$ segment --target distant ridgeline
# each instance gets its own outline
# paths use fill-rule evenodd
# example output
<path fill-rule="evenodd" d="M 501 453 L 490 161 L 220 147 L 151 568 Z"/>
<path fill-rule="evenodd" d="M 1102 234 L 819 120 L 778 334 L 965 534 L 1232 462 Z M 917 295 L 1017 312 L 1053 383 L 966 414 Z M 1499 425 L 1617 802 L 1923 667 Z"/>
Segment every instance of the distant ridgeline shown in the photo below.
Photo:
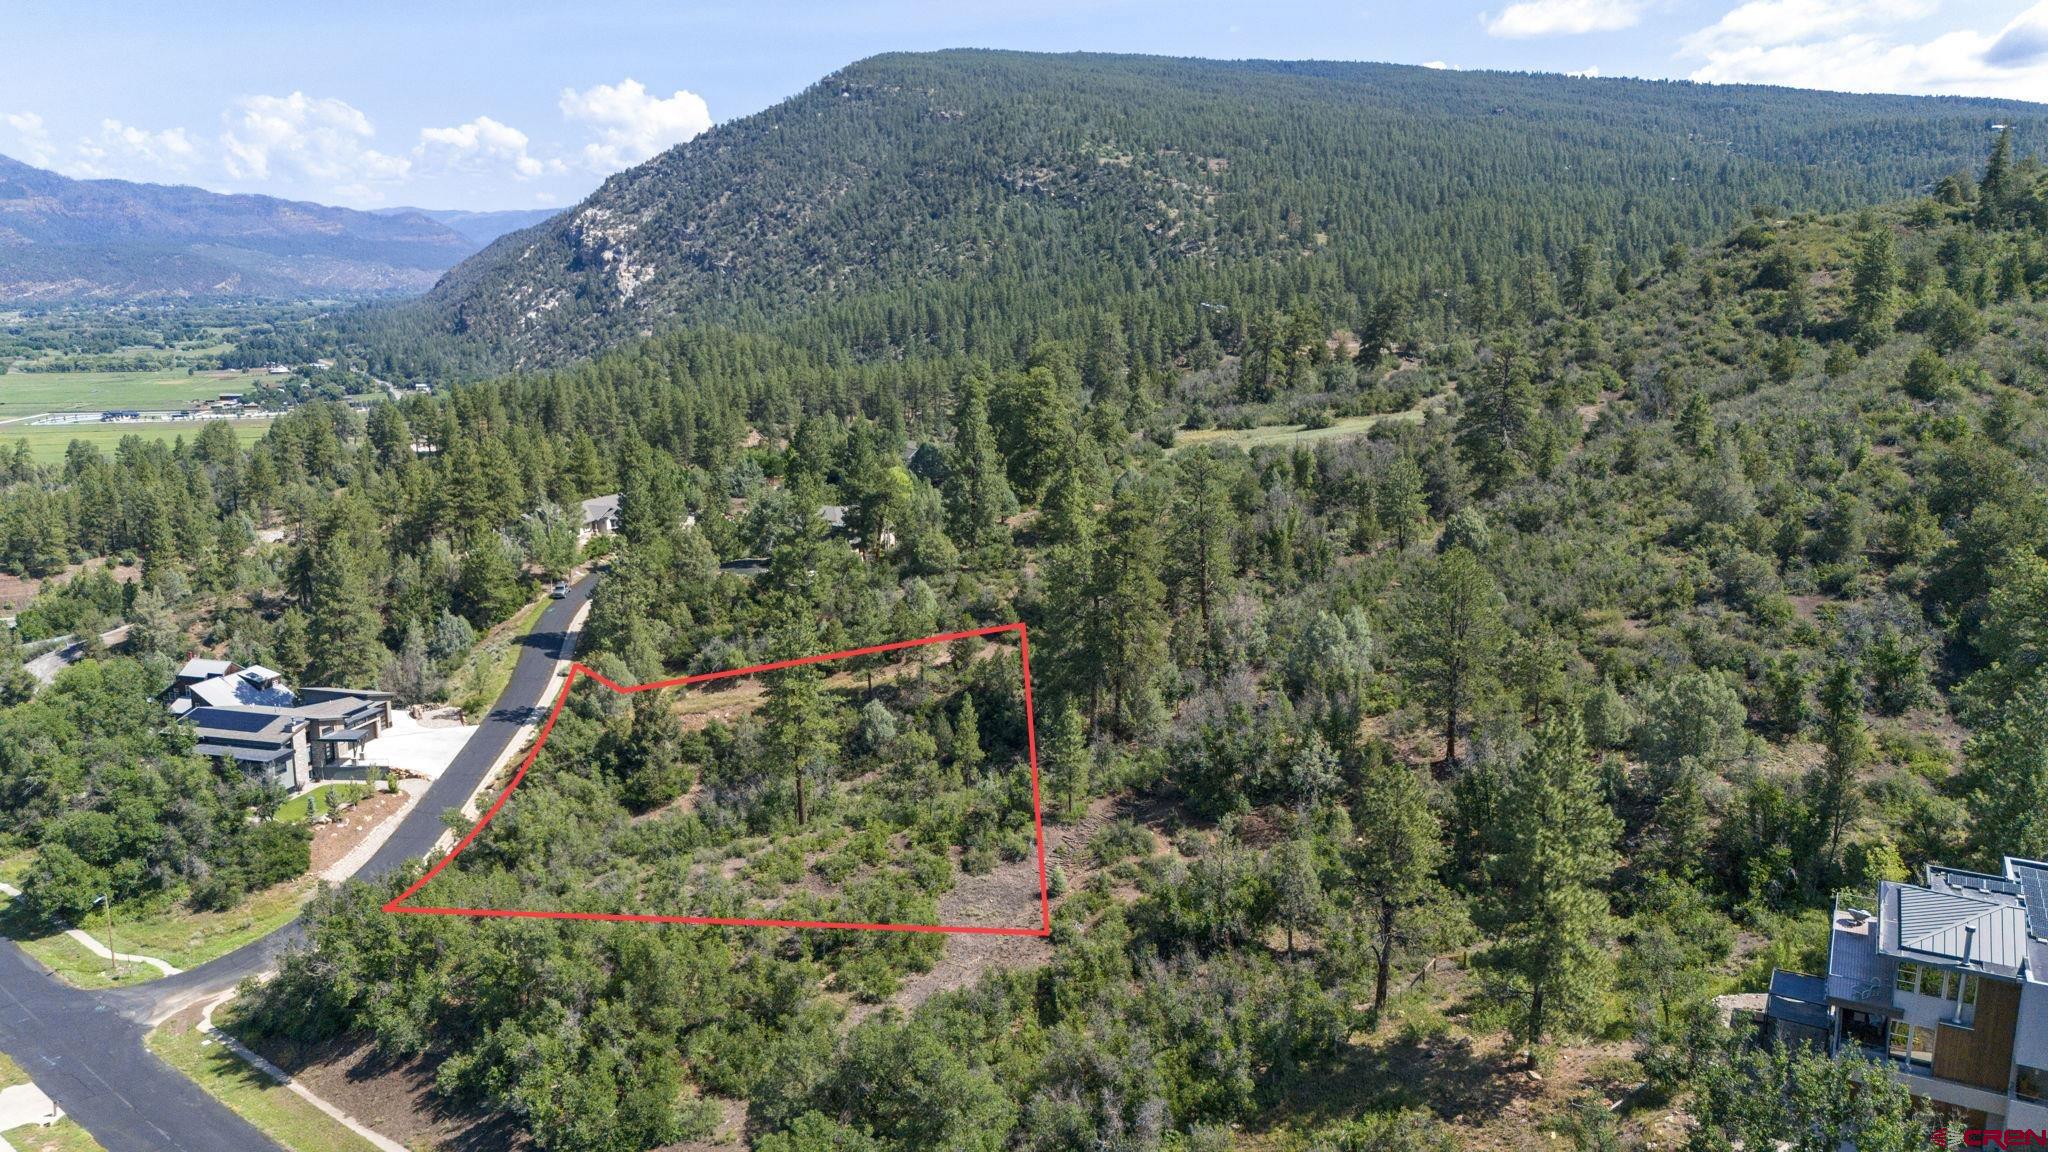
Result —
<path fill-rule="evenodd" d="M 557 365 L 684 324 L 766 329 L 837 357 L 876 359 L 933 351 L 1010 362 L 1031 339 L 1079 336 L 1104 308 L 1124 316 L 1127 332 L 1168 355 L 1194 346 L 1202 311 L 1237 316 L 1314 305 L 1340 326 L 1396 292 L 1427 318 L 1449 311 L 1477 329 L 1503 310 L 1535 310 L 1568 251 L 1591 239 L 1626 266 L 1646 266 L 1667 243 L 1717 235 L 1754 208 L 1827 210 L 1898 198 L 1982 159 L 1994 124 L 2016 123 L 2022 152 L 2038 137 L 2044 108 L 2009 102 L 1422 69 L 1408 66 L 952 51 L 878 56 L 836 72 L 780 106 L 723 125 L 609 181 L 581 205 L 536 229 L 505 237 L 451 271 L 426 298 L 344 316 L 339 334 L 384 371 L 402 375 Z"/>

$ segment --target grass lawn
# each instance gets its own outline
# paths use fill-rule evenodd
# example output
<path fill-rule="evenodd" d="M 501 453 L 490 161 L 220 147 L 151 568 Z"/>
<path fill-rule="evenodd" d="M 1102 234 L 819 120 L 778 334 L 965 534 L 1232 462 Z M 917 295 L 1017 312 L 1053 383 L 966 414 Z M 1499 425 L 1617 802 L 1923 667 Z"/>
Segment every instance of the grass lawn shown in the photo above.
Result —
<path fill-rule="evenodd" d="M 373 1152 L 375 1147 L 235 1055 L 227 1046 L 200 1032 L 190 1017 L 181 1016 L 151 1031 L 146 1042 L 150 1050 L 246 1120 L 293 1152 Z"/>
<path fill-rule="evenodd" d="M 275 814 L 275 820 L 291 823 L 303 822 L 309 818 L 311 805 L 315 797 L 319 797 L 324 811 L 330 811 L 337 793 L 352 794 L 359 800 L 368 795 L 367 785 L 355 782 L 342 782 L 321 785 L 304 794 L 294 797 L 280 805 Z"/>
<path fill-rule="evenodd" d="M 185 409 L 194 400 L 210 400 L 223 393 L 247 393 L 265 381 L 265 374 L 245 372 L 187 374 L 183 368 L 136 372 L 9 372 L 0 376 L 0 421 L 34 414 L 122 409 L 157 411 Z"/>
<path fill-rule="evenodd" d="M 304 878 L 247 896 L 235 908 L 222 912 L 195 912 L 180 906 L 130 919 L 116 906 L 114 945 L 119 952 L 154 956 L 186 970 L 255 940 L 291 921 L 317 888 L 315 880 Z M 31 921 L 10 904 L 0 909 L 0 931 L 68 983 L 85 989 L 124 985 L 160 978 L 161 972 L 146 964 L 122 964 L 112 976 L 106 959 L 96 956 L 55 926 Z M 106 933 L 104 916 L 89 916 L 85 929 L 104 941 Z"/>
<path fill-rule="evenodd" d="M 102 1147 L 82 1128 L 67 1117 L 48 1127 L 30 1124 L 0 1132 L 0 1136 L 18 1152 L 103 1152 Z M 18 1065 L 4 1054 L 0 1054 L 0 1088 L 30 1083 L 31 1079 Z"/>
<path fill-rule="evenodd" d="M 51 1126 L 25 1125 L 0 1134 L 17 1152 L 104 1152 L 103 1146 L 68 1116 Z"/>
<path fill-rule="evenodd" d="M 39 463 L 62 463 L 71 441 L 82 440 L 98 446 L 102 452 L 111 455 L 122 439 L 130 435 L 169 442 L 182 435 L 188 442 L 198 435 L 201 421 L 154 421 L 130 423 L 92 423 L 69 425 L 0 424 L 0 450 L 11 451 L 16 440 L 27 440 L 32 458 Z M 240 442 L 246 445 L 261 435 L 271 421 L 271 417 L 230 421 Z M 11 373 L 0 381 L 11 379 Z"/>

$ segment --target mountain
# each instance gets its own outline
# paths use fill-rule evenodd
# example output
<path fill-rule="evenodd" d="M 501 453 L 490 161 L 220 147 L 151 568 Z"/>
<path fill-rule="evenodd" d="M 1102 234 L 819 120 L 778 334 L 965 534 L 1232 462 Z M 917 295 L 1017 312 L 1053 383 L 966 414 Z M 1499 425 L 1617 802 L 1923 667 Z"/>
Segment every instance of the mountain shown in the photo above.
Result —
<path fill-rule="evenodd" d="M 1592 239 L 1630 263 L 1646 263 L 1668 242 L 1714 234 L 1758 206 L 1830 209 L 1894 198 L 1979 159 L 1994 121 L 2037 135 L 2047 108 L 2001 101 L 1836 94 L 1772 88 L 1435 70 L 1391 65 L 949 51 L 878 56 L 833 73 L 781 105 L 726 124 L 610 179 L 580 205 L 464 261 L 420 301 L 352 320 L 349 336 L 386 356 L 406 341 L 435 363 L 498 367 L 558 364 L 685 322 L 751 326 L 803 318 L 862 355 L 895 355 L 927 346 L 989 355 L 1065 320 L 1042 297 L 1093 310 L 1131 300 L 1185 311 L 1238 294 L 1311 294 L 1345 306 L 1392 287 L 1420 301 L 1472 289 L 1497 295 L 1527 281 L 1528 261 L 1553 268 L 1574 245 Z"/>
<path fill-rule="evenodd" d="M 418 215 L 449 227 L 480 248 L 502 236 L 541 223 L 562 210 L 553 208 L 476 211 L 453 209 L 425 209 L 409 207 L 397 207 L 377 210 L 378 215 Z"/>
<path fill-rule="evenodd" d="M 107 180 L 75 180 L 0 156 L 0 302 L 37 302 L 214 297 L 320 297 L 416 294 L 429 288 L 440 274 L 479 246 L 457 230 L 419 214 L 384 215 L 257 195 L 224 195 L 196 188 Z"/>

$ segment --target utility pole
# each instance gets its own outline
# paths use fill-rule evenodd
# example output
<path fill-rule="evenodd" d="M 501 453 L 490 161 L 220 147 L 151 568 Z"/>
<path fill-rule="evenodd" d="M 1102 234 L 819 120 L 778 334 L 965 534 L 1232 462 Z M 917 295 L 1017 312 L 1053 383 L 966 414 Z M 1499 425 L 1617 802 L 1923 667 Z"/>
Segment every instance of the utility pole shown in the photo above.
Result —
<path fill-rule="evenodd" d="M 105 904 L 107 929 L 108 973 L 110 981 L 118 980 L 118 962 L 116 958 L 117 952 L 114 937 L 113 897 L 110 890 L 94 900 L 94 904 Z"/>

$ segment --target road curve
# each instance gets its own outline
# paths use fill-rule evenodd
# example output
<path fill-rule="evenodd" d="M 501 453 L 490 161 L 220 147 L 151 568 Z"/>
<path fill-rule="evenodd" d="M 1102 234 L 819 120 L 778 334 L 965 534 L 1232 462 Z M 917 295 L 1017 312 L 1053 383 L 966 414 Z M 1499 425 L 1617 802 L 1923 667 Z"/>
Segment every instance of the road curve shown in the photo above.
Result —
<path fill-rule="evenodd" d="M 125 988 L 90 993 L 64 985 L 9 940 L 0 939 L 0 1050 L 15 1059 L 57 1104 L 110 1152 L 238 1152 L 281 1148 L 144 1048 L 142 1040 L 153 1023 L 274 967 L 278 954 L 303 939 L 303 926 L 296 920 L 269 935 L 179 975 Z M 510 679 L 493 710 L 440 777 L 356 876 L 374 879 L 430 852 L 442 834 L 442 812 L 459 811 L 524 727 L 543 710 L 536 703 L 554 680 L 555 662 L 573 652 L 570 625 L 596 585 L 594 574 L 573 585 L 565 599 L 551 602 L 523 644 Z"/>

